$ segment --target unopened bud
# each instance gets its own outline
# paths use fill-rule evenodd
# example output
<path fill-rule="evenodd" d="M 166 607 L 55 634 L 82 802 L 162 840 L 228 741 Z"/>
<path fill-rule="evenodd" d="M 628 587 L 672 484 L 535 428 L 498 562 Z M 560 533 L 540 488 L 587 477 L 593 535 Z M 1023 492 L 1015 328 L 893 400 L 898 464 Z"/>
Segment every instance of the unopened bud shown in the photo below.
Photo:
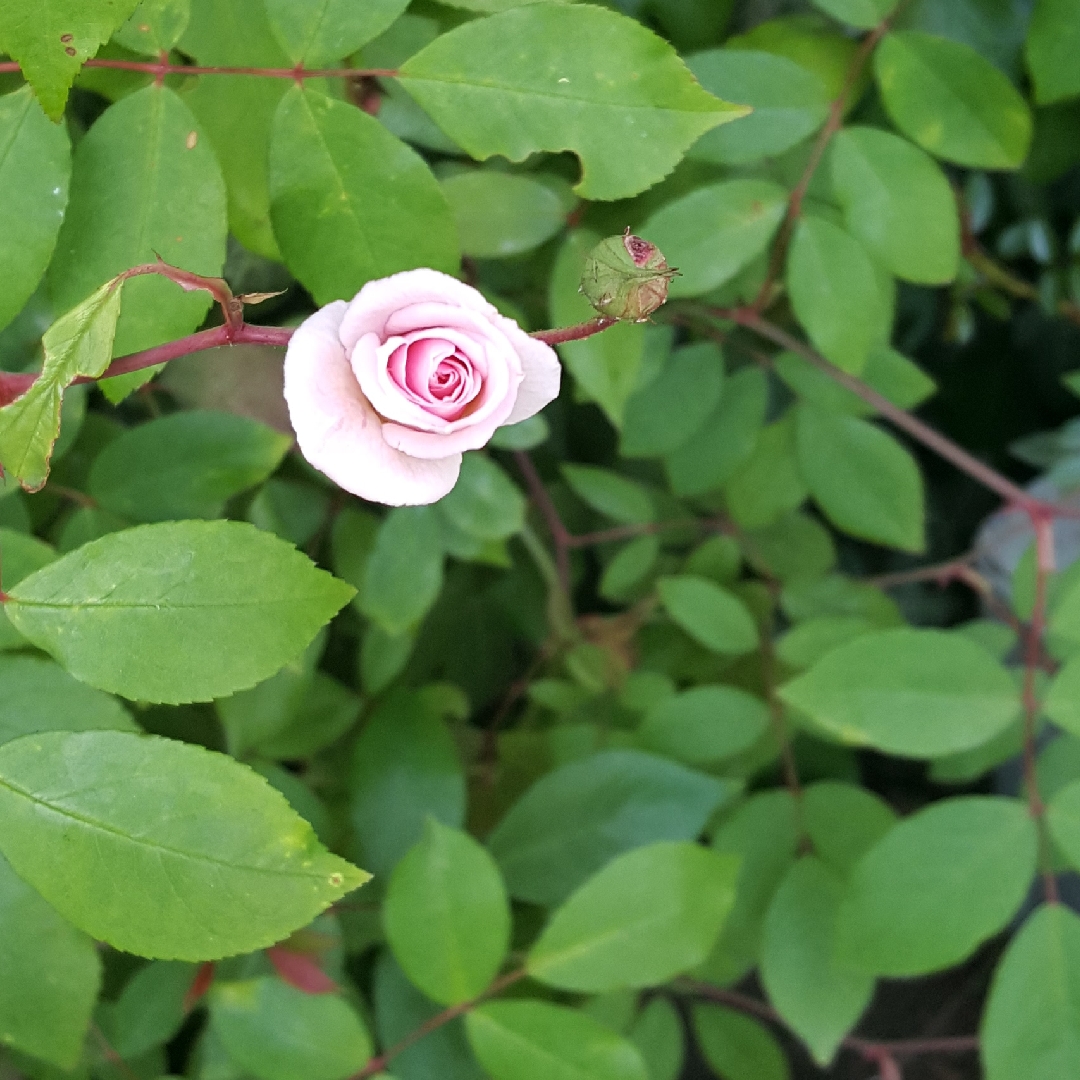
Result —
<path fill-rule="evenodd" d="M 599 243 L 586 258 L 580 289 L 598 312 L 611 318 L 637 322 L 643 321 L 666 301 L 670 279 L 678 272 L 669 267 L 663 254 L 655 245 L 634 235 L 628 229 L 624 235 L 609 237 Z"/>

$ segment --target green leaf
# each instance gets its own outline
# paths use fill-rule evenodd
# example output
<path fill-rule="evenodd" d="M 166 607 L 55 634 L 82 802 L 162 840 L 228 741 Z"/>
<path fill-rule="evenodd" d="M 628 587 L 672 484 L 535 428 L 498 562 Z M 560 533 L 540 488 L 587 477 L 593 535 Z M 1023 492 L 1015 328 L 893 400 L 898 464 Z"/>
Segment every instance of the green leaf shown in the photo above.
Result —
<path fill-rule="evenodd" d="M 801 218 L 795 230 L 787 263 L 786 280 L 793 309 L 817 349 L 842 370 L 857 375 L 863 370 L 873 347 L 887 344 L 892 327 L 895 289 L 891 278 L 873 262 L 863 245 L 846 231 L 822 217 L 807 215 Z"/>
<path fill-rule="evenodd" d="M 7 326 L 23 307 L 36 288 L 51 258 L 66 207 L 71 166 L 70 142 L 65 127 L 49 122 L 28 86 L 0 98 L 0 188 L 6 192 L 0 207 L 0 234 L 5 238 L 0 253 L 0 328 Z"/>
<path fill-rule="evenodd" d="M 1032 137 L 1032 116 L 1024 100 L 1006 76 L 970 46 L 918 31 L 890 32 L 874 52 L 874 71 L 886 110 L 897 127 L 925 149 L 946 161 L 975 168 L 1016 169 L 1026 158 Z"/>
<path fill-rule="evenodd" d="M 0 858 L 0 964 L 5 975 L 0 982 L 0 1042 L 65 1069 L 73 1069 L 80 1056 L 101 981 L 101 963 L 92 940 L 66 922 L 41 896 L 15 873 L 6 861 Z"/>
<path fill-rule="evenodd" d="M 448 827 L 461 828 L 465 814 L 465 782 L 454 741 L 436 710 L 420 695 L 400 691 L 384 701 L 367 722 L 355 744 L 349 782 L 352 798 L 350 814 L 364 862 L 378 874 L 388 873 L 403 855 L 421 839 L 429 815 Z"/>
<path fill-rule="evenodd" d="M 659 247 L 670 265 L 678 268 L 680 274 L 670 282 L 669 295 L 673 298 L 698 296 L 726 283 L 764 252 L 786 213 L 788 192 L 770 180 L 734 179 L 698 188 L 659 209 L 638 229 L 641 235 Z"/>
<path fill-rule="evenodd" d="M 1075 735 L 1080 735 L 1080 655 L 1069 660 L 1058 672 L 1051 683 L 1043 704 L 1047 716 L 1061 727 Z"/>
<path fill-rule="evenodd" d="M 759 642 L 758 630 L 752 615 L 744 603 L 732 594 L 709 580 L 691 575 L 662 578 L 658 583 L 658 590 L 662 604 L 673 621 L 698 642 L 714 652 L 737 655 L 755 650 Z"/>
<path fill-rule="evenodd" d="M 486 1080 L 486 1076 L 477 1063 L 466 1040 L 463 1020 L 457 1018 L 432 1029 L 426 1036 L 400 1052 L 393 1061 L 394 1075 L 402 1080 Z M 380 1044 L 385 1047 L 397 1045 L 421 1026 L 443 1011 L 442 1007 L 427 999 L 405 977 L 389 951 L 383 951 L 375 966 L 373 992 L 376 1022 Z"/>
<path fill-rule="evenodd" d="M 337 994 L 309 994 L 271 976 L 244 981 L 220 983 L 213 988 L 210 1000 L 211 1026 L 232 1059 L 260 1080 L 344 1080 L 359 1070 L 372 1055 L 371 1039 L 356 1011 Z"/>
<path fill-rule="evenodd" d="M 492 448 L 506 450 L 528 450 L 539 446 L 549 438 L 551 431 L 548 422 L 541 412 L 520 422 L 497 429 L 489 444 Z"/>
<path fill-rule="evenodd" d="M 190 18 L 190 0 L 141 0 L 130 17 L 112 37 L 112 41 L 128 49 L 145 55 L 156 56 L 162 51 L 168 52 L 175 46 L 186 29 Z"/>
<path fill-rule="evenodd" d="M 115 1003 L 100 1019 L 110 1044 L 126 1060 L 137 1058 L 170 1039 L 182 1025 L 186 1015 L 186 998 L 198 970 L 193 964 L 173 961 L 155 961 L 142 968 L 127 982 Z"/>
<path fill-rule="evenodd" d="M 263 779 L 230 758 L 191 745 L 115 731 L 48 732 L 27 736 L 0 746 L 0 815 L 4 819 L 0 849 L 19 875 L 35 887 L 64 917 L 96 938 L 129 952 L 153 957 L 204 960 L 267 947 L 305 924 L 335 900 L 364 883 L 368 875 L 322 848 L 311 829 Z"/>
<path fill-rule="evenodd" d="M 746 112 L 703 92 L 671 46 L 636 22 L 604 9 L 583 5 L 536 4 L 464 24 L 443 35 L 407 61 L 399 71 L 404 86 L 441 128 L 473 157 L 482 160 L 497 154 L 519 162 L 535 152 L 572 150 L 581 160 L 582 176 L 575 190 L 584 198 L 606 200 L 630 197 L 664 178 L 699 135 Z"/>
<path fill-rule="evenodd" d="M 463 455 L 461 470 L 458 481 L 452 491 L 438 503 L 439 511 L 458 529 L 479 540 L 505 540 L 519 532 L 524 524 L 526 500 L 517 487 L 500 467 L 483 453 L 470 452 Z"/>
<path fill-rule="evenodd" d="M 1018 714 L 1020 705 L 1017 687 L 1007 671 L 979 645 L 963 636 L 937 630 L 904 628 L 867 633 L 826 653 L 809 671 L 779 688 L 781 698 L 849 745 L 866 746 L 905 757 L 935 757 L 979 746 L 1003 730 Z"/>
<path fill-rule="evenodd" d="M 247 524 L 225 521 L 165 523 L 113 533 L 82 547 L 21 581 L 4 607 L 16 628 L 35 644 L 51 654 L 75 676 L 93 686 L 135 699 L 172 703 L 217 698 L 264 680 L 299 653 L 351 596 L 350 587 L 326 574 L 286 543 Z"/>
<path fill-rule="evenodd" d="M 451 273 L 458 269 L 459 257 L 456 229 L 447 201 L 425 161 L 361 109 L 311 90 L 293 86 L 282 99 L 274 118 L 270 149 L 270 183 L 272 228 L 287 265 L 321 305 L 340 298 L 351 298 L 366 281 L 417 267 L 429 267 Z"/>
<path fill-rule="evenodd" d="M 1080 50 L 1080 13 L 1070 0 L 1038 0 L 1033 11 L 1026 41 L 1026 53 L 1027 65 L 1034 81 L 1036 102 L 1041 105 L 1080 95 L 1080 73 L 1074 60 Z"/>
<path fill-rule="evenodd" d="M 906 977 L 946 968 L 964 959 L 983 941 L 1004 928 L 1026 896 L 1035 871 L 1038 842 L 1036 828 L 1023 803 L 1011 798 L 969 796 L 939 801 L 901 821 L 867 852 L 853 869 L 839 916 L 836 950 L 839 961 L 854 970 L 891 977 Z"/>
<path fill-rule="evenodd" d="M 814 0 L 815 5 L 836 19 L 862 29 L 871 29 L 888 16 L 898 6 L 898 0 Z"/>
<path fill-rule="evenodd" d="M 816 502 L 836 527 L 860 538 L 915 553 L 925 550 L 925 521 L 922 477 L 914 457 L 891 436 L 867 421 L 803 403 L 796 410 L 796 443 L 799 467 Z"/>
<path fill-rule="evenodd" d="M 710 342 L 698 342 L 671 352 L 656 377 L 635 391 L 626 404 L 620 442 L 620 455 L 627 457 L 651 457 L 672 453 L 700 430 L 721 399 L 724 385 L 724 360 L 719 348 Z"/>
<path fill-rule="evenodd" d="M 352 54 L 387 29 L 403 13 L 409 0 L 367 0 L 359 4 L 346 0 L 323 0 L 319 3 L 312 3 L 308 0 L 266 0 L 266 8 L 272 30 L 280 45 L 294 63 L 310 68 L 323 67 Z"/>
<path fill-rule="evenodd" d="M 670 1000 L 662 997 L 655 997 L 642 1008 L 628 1033 L 629 1040 L 636 1046 L 644 1061 L 649 1080 L 677 1080 L 681 1072 L 685 1058 L 683 1023 L 680 1015 Z"/>
<path fill-rule="evenodd" d="M 472 1010 L 466 1017 L 466 1029 L 470 1043 L 484 1068 L 494 1080 L 648 1080 L 645 1064 L 635 1046 L 587 1015 L 566 1007 L 533 1000 L 491 1002 Z"/>
<path fill-rule="evenodd" d="M 637 988 L 661 984 L 705 960 L 733 903 L 738 862 L 693 843 L 666 843 L 650 845 L 622 854 L 589 879 L 558 908 L 525 959 L 530 977 L 557 988 L 599 994 L 620 987 Z"/>
<path fill-rule="evenodd" d="M 946 284 L 956 276 L 959 254 L 959 221 L 955 196 L 943 172 L 930 157 L 907 141 L 878 128 L 853 126 L 842 129 L 832 140 L 830 152 L 830 173 L 833 190 L 843 211 L 845 225 L 890 272 L 905 280 L 923 284 Z"/>
<path fill-rule="evenodd" d="M 585 465 L 565 464 L 561 468 L 562 474 L 573 492 L 591 508 L 604 515 L 625 524 L 644 524 L 654 520 L 655 508 L 649 492 L 637 483 L 610 470 Z"/>
<path fill-rule="evenodd" d="M 298 547 L 303 547 L 313 539 L 328 516 L 330 499 L 326 492 L 312 485 L 296 481 L 272 478 L 263 485 L 249 504 L 245 515 L 247 519 L 261 529 L 271 532 Z"/>
<path fill-rule="evenodd" d="M 253 420 L 230 413 L 194 410 L 178 412 L 131 428 L 112 441 L 95 459 L 89 476 L 89 492 L 103 508 L 127 519 L 149 522 L 188 518 L 213 518 L 221 515 L 228 499 L 264 481 L 278 466 L 292 445 L 292 438 Z"/>
<path fill-rule="evenodd" d="M 198 274 L 220 276 L 224 262 L 227 230 L 225 185 L 214 153 L 192 113 L 176 93 L 167 87 L 150 85 L 124 98 L 106 110 L 76 147 L 70 201 L 47 279 L 52 297 L 60 311 L 73 306 L 105 282 L 128 268 L 160 259 Z M 186 292 L 160 275 L 149 275 L 127 282 L 114 344 L 115 355 L 123 355 L 182 337 L 199 327 L 212 301 L 205 291 Z M 118 386 L 124 393 L 149 377 L 142 371 Z"/>
<path fill-rule="evenodd" d="M 1076 978 L 1080 967 L 1080 918 L 1062 904 L 1046 904 L 1037 910 L 1014 937 L 994 975 L 980 1031 L 980 1051 L 988 1080 L 1056 1080 L 1080 1071 L 1080 984 Z"/>
<path fill-rule="evenodd" d="M 56 730 L 76 731 L 100 729 L 110 729 L 134 732 L 139 730 L 121 704 L 115 699 L 76 680 L 53 661 L 34 655 L 0 655 L 0 744 L 28 734 Z"/>
<path fill-rule="evenodd" d="M 784 1053 L 765 1027 L 752 1019 L 729 1009 L 708 1005 L 694 1005 L 692 1013 L 693 1024 L 698 1043 L 706 1060 L 715 1072 L 728 1080 L 788 1080 L 790 1074 Z"/>
<path fill-rule="evenodd" d="M 714 833 L 711 843 L 715 851 L 740 857 L 740 865 L 734 906 L 710 957 L 699 971 L 700 976 L 722 985 L 735 982 L 758 962 L 765 915 L 772 897 L 794 860 L 799 839 L 794 801 L 786 790 L 779 789 L 752 794 Z"/>
<path fill-rule="evenodd" d="M 390 634 L 395 636 L 417 625 L 440 595 L 443 582 L 443 557 L 442 532 L 437 512 L 429 507 L 400 507 L 391 509 L 378 528 L 370 554 L 366 560 L 358 603 L 362 611 Z"/>
<path fill-rule="evenodd" d="M 742 49 L 714 49 L 687 57 L 687 64 L 706 90 L 722 98 L 750 105 L 754 112 L 732 125 L 725 125 L 704 134 L 689 152 L 691 158 L 727 165 L 747 164 L 782 153 L 801 142 L 821 126 L 828 114 L 829 98 L 822 80 L 813 72 L 784 56 Z"/>
<path fill-rule="evenodd" d="M 132 13 L 139 0 L 51 0 L 45 6 L 29 0 L 6 0 L 0 11 L 0 39 L 6 52 L 19 63 L 49 117 L 55 121 L 61 118 L 71 84 L 85 61 L 95 55 L 99 48 Z"/>
<path fill-rule="evenodd" d="M 482 169 L 473 169 L 451 174 L 442 180 L 440 185 L 454 217 L 464 253 L 475 258 L 504 258 L 532 250 L 560 231 L 566 223 L 567 207 L 552 186 L 527 176 Z"/>
<path fill-rule="evenodd" d="M 793 865 L 772 900 L 765 920 L 761 970 L 763 983 L 772 1002 L 785 1021 L 808 1046 L 815 1060 L 824 1067 L 830 1064 L 842 1040 L 868 1005 L 874 990 L 874 977 L 840 968 L 832 959 L 843 882 L 820 860 L 809 855 Z"/>
<path fill-rule="evenodd" d="M 357 720 L 361 704 L 359 696 L 339 681 L 317 670 L 306 685 L 306 691 L 295 712 L 288 716 L 285 725 L 260 742 L 259 749 L 264 756 L 283 761 L 294 761 L 308 758 L 335 742 L 349 730 Z"/>
<path fill-rule="evenodd" d="M 706 767 L 713 766 L 750 748 L 767 730 L 769 722 L 768 708 L 761 700 L 746 692 L 729 686 L 695 686 L 661 701 L 646 713 L 638 734 L 640 744 L 643 748 L 672 757 L 689 765 Z"/>
<path fill-rule="evenodd" d="M 805 788 L 801 809 L 803 826 L 812 843 L 814 854 L 830 869 L 845 876 L 864 854 L 893 827 L 897 816 L 882 799 L 865 788 L 837 781 L 823 781 Z"/>
<path fill-rule="evenodd" d="M 822 408 L 858 416 L 872 416 L 877 411 L 862 399 L 839 384 L 800 355 L 785 350 L 773 358 L 774 370 L 792 390 L 806 401 Z M 917 365 L 897 351 L 885 346 L 872 348 L 860 379 L 901 408 L 912 409 L 936 392 L 936 384 Z"/>
<path fill-rule="evenodd" d="M 230 230 L 245 247 L 268 258 L 281 260 L 269 220 L 268 148 L 272 122 L 278 104 L 290 85 L 285 79 L 214 75 L 196 79 L 190 90 L 185 90 L 185 98 L 204 129 L 221 164 L 228 188 L 228 211 Z M 289 67 L 289 58 L 276 42 L 264 4 L 247 0 L 191 0 L 192 16 L 179 47 L 201 65 Z"/>
<path fill-rule="evenodd" d="M 442 825 L 435 818 L 427 818 L 422 837 L 397 864 L 390 879 L 382 914 L 388 942 L 408 978 L 434 1001 L 444 1005 L 455 1005 L 479 995 L 497 974 L 510 944 L 510 908 L 498 867 L 485 849 L 466 833 Z"/>
<path fill-rule="evenodd" d="M 696 839 L 713 810 L 735 790 L 733 786 L 654 755 L 631 750 L 605 750 L 561 766 L 543 776 L 518 800 L 491 834 L 487 844 L 503 872 L 511 897 L 549 906 L 559 904 L 596 871 L 623 852 L 655 842 Z"/>
<path fill-rule="evenodd" d="M 0 528 L 0 590 L 10 592 L 19 581 L 53 561 L 57 556 L 53 548 L 37 538 L 5 528 Z M 0 650 L 18 648 L 26 644 L 26 639 L 17 631 L 8 618 L 4 606 L 0 605 Z"/>
<path fill-rule="evenodd" d="M 600 334 L 559 346 L 559 353 L 573 376 L 578 390 L 597 402 L 615 427 L 620 427 L 627 400 L 637 387 L 646 347 L 646 327 L 628 322 L 621 322 Z M 561 247 L 551 274 L 549 286 L 549 306 L 553 326 L 570 326 L 594 318 L 596 313 L 579 289 L 586 256 L 602 238 L 599 233 L 576 229 L 570 233 Z"/>
<path fill-rule="evenodd" d="M 737 523 L 744 529 L 762 528 L 777 522 L 801 505 L 809 492 L 798 468 L 796 441 L 795 415 L 789 411 L 783 417 L 760 430 L 751 452 L 729 478 L 724 488 L 728 508 Z"/>
<path fill-rule="evenodd" d="M 719 404 L 694 435 L 665 459 L 665 466 L 673 492 L 679 496 L 698 495 L 719 489 L 752 453 L 766 415 L 768 384 L 764 373 L 756 368 L 746 368 L 726 379 Z"/>
<path fill-rule="evenodd" d="M 629 598 L 636 586 L 641 584 L 656 563 L 660 553 L 660 543 L 655 535 L 642 535 L 624 545 L 606 566 L 598 586 L 599 595 L 616 602 Z"/>
<path fill-rule="evenodd" d="M 0 410 L 0 463 L 28 490 L 37 491 L 45 484 L 49 471 L 50 457 L 59 432 L 63 392 L 79 375 L 96 377 L 106 369 L 111 359 L 114 336 L 121 307 L 121 284 L 111 280 L 52 324 L 41 339 L 45 357 L 42 372 L 25 394 Z"/>
<path fill-rule="evenodd" d="M 835 567 L 837 556 L 832 537 L 828 529 L 813 517 L 800 511 L 792 511 L 769 525 L 746 531 L 745 539 L 747 559 L 753 566 L 785 583 L 817 579 Z"/>
<path fill-rule="evenodd" d="M 795 669 L 803 669 L 811 667 L 829 651 L 875 629 L 874 623 L 861 616 L 823 615 L 810 618 L 790 628 L 776 642 L 777 657 L 786 665 Z"/>
<path fill-rule="evenodd" d="M 1059 848 L 1073 865 L 1080 865 L 1080 780 L 1065 786 L 1052 797 L 1047 813 L 1047 821 L 1052 835 Z"/>
<path fill-rule="evenodd" d="M 866 619 L 880 629 L 905 625 L 903 617 L 895 601 L 876 586 L 837 574 L 831 574 L 820 579 L 795 582 L 785 586 L 781 594 L 781 606 L 785 614 L 795 622 L 825 616 L 857 616 Z"/>

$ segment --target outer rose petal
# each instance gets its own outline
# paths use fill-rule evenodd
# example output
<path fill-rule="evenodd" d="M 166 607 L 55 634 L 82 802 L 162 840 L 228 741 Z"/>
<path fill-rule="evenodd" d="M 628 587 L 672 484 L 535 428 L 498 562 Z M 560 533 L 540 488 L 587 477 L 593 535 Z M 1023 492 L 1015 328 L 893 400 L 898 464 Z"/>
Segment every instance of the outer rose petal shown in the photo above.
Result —
<path fill-rule="evenodd" d="M 338 300 L 316 312 L 297 329 L 289 343 L 285 361 L 285 396 L 294 430 L 304 457 L 341 487 L 365 499 L 390 505 L 422 505 L 438 501 L 454 487 L 460 470 L 461 454 L 456 452 L 437 459 L 419 459 L 396 451 L 384 440 L 381 421 L 361 392 L 339 336 L 348 305 Z"/>
<path fill-rule="evenodd" d="M 385 326 L 387 319 L 402 308 L 419 303 L 434 303 L 464 308 L 490 317 L 498 315 L 496 309 L 475 289 L 446 274 L 430 269 L 417 269 L 394 274 L 389 277 L 368 282 L 349 304 L 348 312 L 341 326 L 340 337 L 347 351 L 351 351 L 360 337 L 367 333 L 375 333 L 382 339 L 386 337 Z"/>
<path fill-rule="evenodd" d="M 504 424 L 514 424 L 533 416 L 559 395 L 562 368 L 553 347 L 528 335 L 512 320 L 498 315 L 499 325 L 518 354 L 524 371 L 524 378 L 519 387 L 514 407 Z"/>

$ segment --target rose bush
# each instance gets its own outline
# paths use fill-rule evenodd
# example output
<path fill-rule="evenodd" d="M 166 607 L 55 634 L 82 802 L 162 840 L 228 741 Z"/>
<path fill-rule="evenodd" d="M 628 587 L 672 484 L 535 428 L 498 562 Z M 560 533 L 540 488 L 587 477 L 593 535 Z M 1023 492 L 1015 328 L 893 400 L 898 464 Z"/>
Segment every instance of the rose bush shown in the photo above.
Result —
<path fill-rule="evenodd" d="M 345 489 L 368 500 L 393 505 L 427 505 L 446 495 L 457 481 L 463 452 L 485 446 L 498 427 L 530 418 L 559 394 L 560 368 L 555 352 L 497 311 L 477 290 L 436 270 L 418 269 L 367 283 L 351 302 L 335 301 L 305 320 L 292 339 L 285 360 L 285 393 L 299 445 L 307 460 Z"/>

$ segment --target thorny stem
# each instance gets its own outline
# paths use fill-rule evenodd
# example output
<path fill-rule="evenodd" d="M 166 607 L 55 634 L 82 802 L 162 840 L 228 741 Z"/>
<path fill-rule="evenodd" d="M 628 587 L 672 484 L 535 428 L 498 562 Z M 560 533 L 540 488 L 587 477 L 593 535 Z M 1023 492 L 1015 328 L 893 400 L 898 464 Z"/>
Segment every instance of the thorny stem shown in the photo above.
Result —
<path fill-rule="evenodd" d="M 789 197 L 785 216 L 772 249 L 767 275 L 750 307 L 759 313 L 765 310 L 771 301 L 775 285 L 780 279 L 789 245 L 802 210 L 802 205 L 815 173 L 833 136 L 840 130 L 848 100 L 871 54 L 889 28 L 895 13 L 884 20 L 863 39 L 846 74 L 841 92 L 831 103 L 828 116 L 813 145 L 805 168 Z"/>
<path fill-rule="evenodd" d="M 568 596 L 570 591 L 570 549 L 572 545 L 572 538 L 560 516 L 558 510 L 551 499 L 535 466 L 527 452 L 523 450 L 514 451 L 514 457 L 528 489 L 531 500 L 543 519 L 556 549 L 556 564 L 558 583 L 563 593 Z"/>
<path fill-rule="evenodd" d="M 358 1072 L 348 1080 L 363 1080 L 385 1070 L 387 1063 L 427 1035 L 460 1016 L 464 1015 L 483 1001 L 499 993 L 525 976 L 525 970 L 518 970 L 507 974 L 496 980 L 482 993 L 476 997 L 448 1008 L 432 1017 L 382 1054 L 373 1058 Z"/>
<path fill-rule="evenodd" d="M 346 68 L 324 69 L 306 69 L 298 65 L 292 68 L 237 67 L 227 66 L 204 66 L 170 63 L 166 61 L 134 61 L 106 58 L 94 58 L 86 61 L 83 66 L 89 68 L 102 68 L 155 75 L 160 80 L 167 75 L 241 75 L 290 79 L 298 81 L 313 78 L 352 78 L 397 77 L 399 73 L 396 69 L 366 69 Z M 17 73 L 22 70 L 18 61 L 2 61 L 0 65 L 0 73 Z"/>
<path fill-rule="evenodd" d="M 530 336 L 550 345 L 555 345 L 586 338 L 602 331 L 616 324 L 619 320 L 603 316 L 599 316 L 593 319 L 583 323 L 568 327 L 534 332 Z"/>
<path fill-rule="evenodd" d="M 950 1054 L 976 1052 L 979 1047 L 978 1036 L 965 1036 L 892 1040 L 870 1040 L 848 1035 L 841 1042 L 842 1047 L 860 1054 L 864 1059 L 881 1065 L 883 1058 L 900 1058 L 943 1053 Z M 705 982 L 684 978 L 676 982 L 674 989 L 694 997 L 705 999 L 786 1028 L 784 1020 L 773 1008 L 753 997 L 733 990 L 717 987 Z"/>

